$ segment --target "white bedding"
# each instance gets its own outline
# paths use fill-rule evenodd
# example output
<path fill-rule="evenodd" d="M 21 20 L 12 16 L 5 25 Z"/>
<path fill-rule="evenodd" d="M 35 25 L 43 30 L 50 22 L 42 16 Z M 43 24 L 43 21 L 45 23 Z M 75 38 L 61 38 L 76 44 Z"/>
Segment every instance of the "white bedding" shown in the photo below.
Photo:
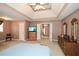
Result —
<path fill-rule="evenodd" d="M 5 49 L 5 50 L 0 52 L 0 56 L 49 56 L 50 54 L 50 50 L 48 46 L 43 46 L 39 44 L 34 44 L 24 43 L 20 43 L 7 49 Z"/>

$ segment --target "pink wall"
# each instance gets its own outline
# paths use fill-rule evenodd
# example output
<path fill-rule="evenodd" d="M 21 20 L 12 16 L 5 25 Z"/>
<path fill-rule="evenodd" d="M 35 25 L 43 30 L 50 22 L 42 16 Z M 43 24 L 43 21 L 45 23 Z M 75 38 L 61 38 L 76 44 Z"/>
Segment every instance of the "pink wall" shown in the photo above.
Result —
<path fill-rule="evenodd" d="M 55 21 L 57 22 L 52 22 L 53 24 L 53 37 L 51 38 L 56 39 L 57 39 L 58 35 L 62 34 L 61 33 L 61 28 L 62 24 L 61 21 Z"/>
<path fill-rule="evenodd" d="M 11 26 L 11 32 L 14 39 L 19 39 L 19 21 L 12 21 Z"/>
<path fill-rule="evenodd" d="M 11 33 L 11 21 L 8 21 L 4 20 L 3 24 L 4 22 L 3 28 L 3 32 L 0 32 L 0 39 L 5 39 L 5 37 L 7 33 Z"/>
<path fill-rule="evenodd" d="M 52 35 L 52 39 L 56 39 L 56 41 L 59 34 L 60 36 L 61 32 L 61 28 L 62 24 L 61 21 L 57 20 L 52 20 L 54 21 L 35 21 L 31 23 L 35 25 L 39 23 L 52 23 L 53 25 L 53 27 L 52 32 L 53 30 Z"/>
<path fill-rule="evenodd" d="M 23 21 L 12 21 L 11 26 L 11 32 L 14 38 L 15 39 L 19 39 L 19 23 L 21 22 L 22 23 L 23 22 L 25 25 L 25 32 L 26 32 L 25 36 L 26 40 L 28 35 L 27 29 L 28 25 L 28 21 L 24 21 L 26 20 Z"/>
<path fill-rule="evenodd" d="M 65 19 L 64 18 L 62 22 L 64 23 L 65 21 L 67 24 L 67 31 L 68 35 L 71 35 L 71 20 L 74 18 L 78 19 L 78 23 L 79 21 L 79 10 L 78 10 L 66 18 Z"/>

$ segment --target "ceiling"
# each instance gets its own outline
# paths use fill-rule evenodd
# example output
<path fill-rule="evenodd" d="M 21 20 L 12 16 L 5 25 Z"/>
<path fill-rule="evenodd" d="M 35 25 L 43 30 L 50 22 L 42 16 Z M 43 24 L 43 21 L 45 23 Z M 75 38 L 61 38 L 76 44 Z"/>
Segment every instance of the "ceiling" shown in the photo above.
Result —
<path fill-rule="evenodd" d="M 77 3 L 67 3 L 69 4 L 65 3 L 50 3 L 51 7 L 51 8 L 46 10 L 40 11 L 35 12 L 28 4 L 24 3 L 5 3 L 7 4 L 0 3 L 0 16 L 6 16 L 12 18 L 14 20 L 23 20 L 36 21 L 43 21 L 56 20 L 62 20 L 63 19 L 74 12 L 79 9 L 79 4 Z"/>

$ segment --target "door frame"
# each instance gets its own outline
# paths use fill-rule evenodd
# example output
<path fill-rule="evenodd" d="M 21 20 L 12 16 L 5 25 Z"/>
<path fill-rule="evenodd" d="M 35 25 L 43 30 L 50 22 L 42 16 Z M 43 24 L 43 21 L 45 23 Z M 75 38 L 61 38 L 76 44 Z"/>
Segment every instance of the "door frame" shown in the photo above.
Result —
<path fill-rule="evenodd" d="M 49 40 L 52 41 L 52 38 L 53 34 L 52 36 L 53 28 L 53 24 L 51 23 L 41 23 L 37 24 L 37 40 L 40 40 L 41 38 L 41 28 L 40 30 L 41 24 L 49 24 L 49 29 L 50 27 L 49 32 Z"/>

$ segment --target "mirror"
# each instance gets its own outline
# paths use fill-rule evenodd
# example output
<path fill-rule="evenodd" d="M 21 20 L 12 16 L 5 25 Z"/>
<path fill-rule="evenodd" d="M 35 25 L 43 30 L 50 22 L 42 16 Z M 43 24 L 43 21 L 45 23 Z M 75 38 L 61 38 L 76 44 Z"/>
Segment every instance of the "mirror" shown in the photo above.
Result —
<path fill-rule="evenodd" d="M 72 40 L 76 41 L 78 38 L 78 20 L 75 18 L 73 18 L 71 22 L 71 40 Z"/>
<path fill-rule="evenodd" d="M 63 34 L 66 35 L 67 35 L 67 23 L 64 22 L 63 25 Z"/>

